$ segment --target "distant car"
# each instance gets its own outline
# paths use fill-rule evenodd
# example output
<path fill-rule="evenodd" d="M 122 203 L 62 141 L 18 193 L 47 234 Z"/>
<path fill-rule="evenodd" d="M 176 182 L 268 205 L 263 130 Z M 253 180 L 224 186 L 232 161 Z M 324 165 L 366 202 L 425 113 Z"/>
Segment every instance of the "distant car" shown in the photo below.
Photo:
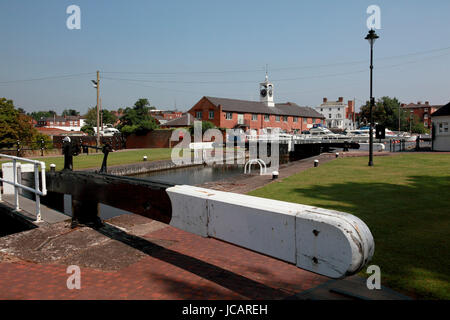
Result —
<path fill-rule="evenodd" d="M 300 133 L 304 134 L 310 134 L 310 131 L 309 130 L 305 130 Z"/>

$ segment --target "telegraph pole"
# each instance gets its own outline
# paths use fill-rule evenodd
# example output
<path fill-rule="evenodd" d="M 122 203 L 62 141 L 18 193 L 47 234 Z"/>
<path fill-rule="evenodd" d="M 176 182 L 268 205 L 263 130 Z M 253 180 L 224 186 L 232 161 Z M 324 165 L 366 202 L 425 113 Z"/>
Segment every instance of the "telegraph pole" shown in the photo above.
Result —
<path fill-rule="evenodd" d="M 101 145 L 100 144 L 99 124 L 99 87 L 100 83 L 99 82 L 100 79 L 99 75 L 99 71 L 97 71 L 97 87 L 96 85 L 97 93 L 97 146 Z"/>
<path fill-rule="evenodd" d="M 100 117 L 101 131 L 103 131 L 103 119 L 102 104 L 102 100 L 100 97 Z"/>

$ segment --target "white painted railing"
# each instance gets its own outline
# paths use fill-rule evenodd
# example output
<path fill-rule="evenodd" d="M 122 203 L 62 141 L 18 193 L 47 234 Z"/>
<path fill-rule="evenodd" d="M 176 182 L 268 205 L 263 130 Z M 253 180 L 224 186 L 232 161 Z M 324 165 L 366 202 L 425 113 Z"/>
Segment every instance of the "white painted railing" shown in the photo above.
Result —
<path fill-rule="evenodd" d="M 247 162 L 244 167 L 244 174 L 251 173 L 251 165 L 254 164 L 259 164 L 260 168 L 260 175 L 267 173 L 267 167 L 265 163 L 262 159 L 252 159 L 248 161 Z M 247 170 L 248 167 L 248 172 Z"/>
<path fill-rule="evenodd" d="M 41 217 L 40 206 L 40 196 L 44 196 L 47 194 L 45 172 L 45 163 L 40 161 L 32 160 L 24 158 L 0 154 L 0 158 L 7 158 L 12 160 L 13 166 L 13 181 L 6 180 L 2 177 L 0 181 L 14 186 L 14 204 L 15 210 L 20 211 L 19 200 L 19 189 L 23 189 L 33 193 L 36 195 L 36 221 L 38 222 L 42 221 Z M 33 188 L 23 185 L 17 182 L 17 161 L 26 162 L 34 164 L 34 171 L 35 187 Z M 42 190 L 39 189 L 39 167 L 41 168 L 42 184 Z M 1 191 L 0 193 L 0 201 L 2 201 Z"/>

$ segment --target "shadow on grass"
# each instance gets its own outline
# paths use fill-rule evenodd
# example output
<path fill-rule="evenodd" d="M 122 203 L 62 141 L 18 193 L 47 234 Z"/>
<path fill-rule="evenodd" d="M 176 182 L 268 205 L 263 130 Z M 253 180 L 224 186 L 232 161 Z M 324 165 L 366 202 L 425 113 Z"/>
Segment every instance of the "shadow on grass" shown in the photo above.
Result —
<path fill-rule="evenodd" d="M 369 227 L 374 237 L 376 246 L 373 264 L 378 264 L 389 280 L 390 284 L 416 294 L 420 297 L 435 298 L 450 298 L 448 285 L 450 278 L 448 267 L 450 263 L 450 243 L 448 239 L 450 232 L 450 198 L 448 192 L 450 188 L 450 176 L 409 176 L 407 184 L 349 182 L 330 185 L 310 186 L 292 189 L 291 195 L 295 202 L 304 202 L 302 198 L 307 198 L 308 204 L 314 206 L 327 208 L 351 213 L 361 218 Z M 298 201 L 294 199 L 299 195 Z"/>

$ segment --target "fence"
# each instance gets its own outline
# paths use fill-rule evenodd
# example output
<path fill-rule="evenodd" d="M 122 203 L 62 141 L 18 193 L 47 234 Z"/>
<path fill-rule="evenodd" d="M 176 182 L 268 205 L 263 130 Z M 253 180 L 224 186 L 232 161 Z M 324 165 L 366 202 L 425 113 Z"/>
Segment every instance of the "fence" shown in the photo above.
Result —
<path fill-rule="evenodd" d="M 14 186 L 14 204 L 15 210 L 20 211 L 19 200 L 19 188 L 26 190 L 35 194 L 36 196 L 36 221 L 38 222 L 42 221 L 41 217 L 40 204 L 40 196 L 44 196 L 47 194 L 45 174 L 45 163 L 43 162 L 2 154 L 0 154 L 0 158 L 7 158 L 13 161 L 12 171 L 13 181 L 10 181 L 4 178 L 5 172 L 3 172 L 3 176 L 0 181 Z M 35 189 L 18 183 L 17 170 L 17 161 L 27 162 L 34 164 L 34 169 Z M 42 192 L 39 188 L 39 166 L 41 167 L 42 187 Z M 2 195 L 0 191 L 0 201 L 2 201 Z"/>

